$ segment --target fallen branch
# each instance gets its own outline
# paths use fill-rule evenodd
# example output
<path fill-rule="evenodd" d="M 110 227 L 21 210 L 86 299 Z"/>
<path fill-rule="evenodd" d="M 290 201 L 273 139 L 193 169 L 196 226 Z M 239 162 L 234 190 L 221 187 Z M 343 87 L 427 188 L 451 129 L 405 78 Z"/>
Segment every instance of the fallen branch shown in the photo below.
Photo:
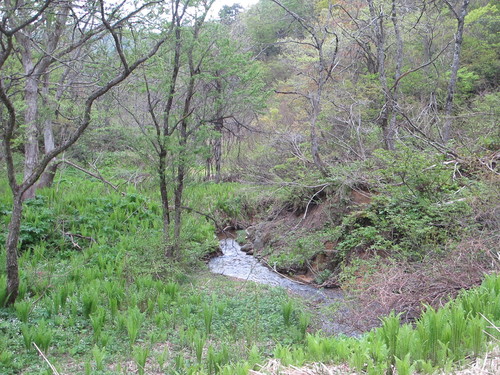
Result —
<path fill-rule="evenodd" d="M 92 242 L 96 243 L 97 242 L 94 238 L 68 232 L 63 232 L 63 235 L 67 237 L 71 240 L 73 246 L 79 249 L 80 250 L 82 250 L 81 246 L 74 240 L 74 237 L 87 240 L 91 242 L 92 244 Z"/>
<path fill-rule="evenodd" d="M 307 205 L 305 212 L 303 216 L 303 220 L 305 220 L 308 212 L 309 207 L 312 202 L 316 196 L 322 192 L 328 185 L 325 185 L 311 197 Z"/>
<path fill-rule="evenodd" d="M 33 344 L 39 353 L 45 361 L 49 366 L 53 372 L 54 375 L 60 375 L 56 368 L 54 367 L 43 353 L 36 344 L 36 343 L 33 342 L 32 344 Z"/>
<path fill-rule="evenodd" d="M 186 206 L 182 206 L 181 209 L 196 213 L 197 214 L 205 217 L 213 221 L 216 227 L 216 229 L 220 230 L 220 226 L 216 219 L 212 216 L 208 214 L 202 212 Z"/>
<path fill-rule="evenodd" d="M 267 266 L 267 267 L 278 275 L 290 281 L 303 285 L 311 285 L 304 282 L 299 281 L 277 271 L 275 267 L 271 267 L 271 266 L 268 262 L 263 259 L 259 259 L 259 261 Z"/>
<path fill-rule="evenodd" d="M 118 187 L 105 179 L 99 174 L 96 174 L 72 162 L 67 160 L 62 160 L 62 162 L 71 166 L 76 169 L 81 171 L 86 174 L 106 184 L 116 191 L 119 192 Z M 121 192 L 122 195 L 125 195 L 125 193 Z"/>

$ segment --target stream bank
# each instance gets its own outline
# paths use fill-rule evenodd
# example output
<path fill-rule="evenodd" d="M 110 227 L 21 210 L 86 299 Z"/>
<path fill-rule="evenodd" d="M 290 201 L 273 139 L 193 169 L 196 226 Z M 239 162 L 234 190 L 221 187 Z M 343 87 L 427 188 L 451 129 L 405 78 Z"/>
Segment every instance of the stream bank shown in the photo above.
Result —
<path fill-rule="evenodd" d="M 344 297 L 342 292 L 338 289 L 331 289 L 317 288 L 291 279 L 281 275 L 260 263 L 259 260 L 241 250 L 241 246 L 233 239 L 229 238 L 220 239 L 220 248 L 223 255 L 212 258 L 209 263 L 209 268 L 212 273 L 239 279 L 243 281 L 248 281 L 276 287 L 280 287 L 285 289 L 292 294 L 300 297 L 314 316 L 313 323 L 314 328 L 322 330 L 324 333 L 329 334 L 359 335 L 360 333 L 355 327 L 343 323 L 339 323 L 338 318 L 341 314 L 344 318 L 349 312 L 343 306 Z"/>

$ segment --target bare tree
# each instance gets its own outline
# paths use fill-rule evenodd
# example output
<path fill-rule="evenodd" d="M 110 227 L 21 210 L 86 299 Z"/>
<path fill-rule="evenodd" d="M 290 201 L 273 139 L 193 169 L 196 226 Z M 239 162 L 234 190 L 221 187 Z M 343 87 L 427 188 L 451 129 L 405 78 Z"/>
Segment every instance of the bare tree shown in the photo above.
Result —
<path fill-rule="evenodd" d="M 8 303 L 13 303 L 17 298 L 19 283 L 17 253 L 23 206 L 23 200 L 26 192 L 33 187 L 53 160 L 77 141 L 92 121 L 92 110 L 95 102 L 113 88 L 125 80 L 143 63 L 155 54 L 166 39 L 166 35 L 159 35 L 149 50 L 142 56 L 132 61 L 126 58 L 122 42 L 118 35 L 118 30 L 126 25 L 128 21 L 152 3 L 148 3 L 125 16 L 118 16 L 123 9 L 123 3 L 115 7 L 107 8 L 104 0 L 100 0 L 96 5 L 94 16 L 91 20 L 81 21 L 93 23 L 95 32 L 102 32 L 109 36 L 112 43 L 107 45 L 119 58 L 119 62 L 109 80 L 82 93 L 80 100 L 82 107 L 78 117 L 67 117 L 75 124 L 69 135 L 58 145 L 41 156 L 35 145 L 30 152 L 29 171 L 19 183 L 16 178 L 17 172 L 13 157 L 16 133 L 19 129 L 21 118 L 26 115 L 15 100 L 16 90 L 11 88 L 20 80 L 26 88 L 25 94 L 33 95 L 38 89 L 40 75 L 47 72 L 45 68 L 32 75 L 37 66 L 32 66 L 26 60 L 24 75 L 21 79 L 8 75 L 2 68 L 17 58 L 15 42 L 19 40 L 23 41 L 26 32 L 46 17 L 52 6 L 63 6 L 55 24 L 51 25 L 53 32 L 47 31 L 47 35 L 58 33 L 69 14 L 67 8 L 72 2 L 58 2 L 47 0 L 37 7 L 37 3 L 15 2 L 5 1 L 3 18 L 0 24 L 0 67 L 2 74 L 0 78 L 0 101 L 6 112 L 1 124 L 2 136 L 8 180 L 13 199 L 13 204 L 6 243 L 7 263 L 7 283 Z M 29 42 L 25 41 L 21 51 L 25 55 L 40 53 L 42 57 L 37 64 L 47 65 L 46 61 L 55 61 L 54 51 L 30 50 Z M 36 130 L 28 126 L 27 133 L 28 143 L 37 141 Z M 83 18 L 74 16 L 72 30 L 80 30 L 83 26 L 78 23 Z M 83 38 L 79 38 L 76 44 L 83 45 L 90 42 L 93 32 Z M 36 105 L 27 114 L 29 121 L 36 121 Z M 74 49 L 76 45 L 72 44 L 67 49 Z M 73 9 L 75 15 L 81 10 Z M 26 72 L 26 66 L 33 70 Z"/>
<path fill-rule="evenodd" d="M 331 29 L 329 24 L 333 17 L 331 10 L 328 13 L 328 20 L 323 23 L 311 20 L 309 21 L 299 15 L 288 8 L 279 0 L 270 0 L 283 9 L 301 26 L 308 38 L 303 40 L 294 40 L 289 42 L 291 43 L 313 48 L 315 52 L 316 58 L 313 71 L 306 73 L 309 79 L 309 84 L 308 89 L 301 91 L 279 91 L 277 93 L 298 95 L 306 99 L 309 103 L 309 120 L 311 151 L 314 164 L 323 175 L 327 175 L 327 171 L 324 163 L 320 156 L 318 129 L 318 119 L 322 109 L 323 94 L 327 84 L 332 81 L 332 75 L 337 63 L 339 43 L 338 35 Z M 333 44 L 333 48 L 327 48 L 329 44 Z"/>
<path fill-rule="evenodd" d="M 457 21 L 457 28 L 455 33 L 453 58 L 451 66 L 451 70 L 450 79 L 448 85 L 446 102 L 445 107 L 445 121 L 443 126 L 441 135 L 443 143 L 447 143 L 450 139 L 450 133 L 451 127 L 454 96 L 456 91 L 458 72 L 460 65 L 460 56 L 462 47 L 465 18 L 467 14 L 467 11 L 470 0 L 465 0 L 455 1 L 459 4 L 461 4 L 459 9 L 455 9 L 455 6 L 448 0 L 442 0 L 452 13 Z"/>

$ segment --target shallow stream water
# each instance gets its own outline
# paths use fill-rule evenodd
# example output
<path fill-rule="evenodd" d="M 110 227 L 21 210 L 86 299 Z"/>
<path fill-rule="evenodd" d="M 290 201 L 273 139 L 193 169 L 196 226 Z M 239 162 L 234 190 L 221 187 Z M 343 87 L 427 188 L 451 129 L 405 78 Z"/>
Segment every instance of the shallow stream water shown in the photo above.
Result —
<path fill-rule="evenodd" d="M 321 310 L 328 310 L 328 307 L 340 302 L 344 299 L 341 291 L 333 289 L 319 289 L 287 278 L 262 265 L 258 260 L 242 251 L 240 245 L 233 239 L 228 238 L 220 241 L 220 248 L 223 255 L 212 259 L 209 263 L 209 268 L 212 273 L 218 274 L 272 286 L 281 287 L 304 298 L 309 305 L 313 305 L 318 312 L 319 320 L 319 327 L 326 333 L 333 334 L 337 334 L 341 333 L 350 335 L 355 334 L 352 327 L 332 321 L 331 314 L 321 312 Z"/>

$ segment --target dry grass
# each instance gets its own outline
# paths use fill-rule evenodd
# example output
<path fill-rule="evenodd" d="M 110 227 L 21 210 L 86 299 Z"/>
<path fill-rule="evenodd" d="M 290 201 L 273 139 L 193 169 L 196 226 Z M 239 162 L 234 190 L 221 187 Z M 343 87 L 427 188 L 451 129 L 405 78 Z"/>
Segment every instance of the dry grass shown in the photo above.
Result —
<path fill-rule="evenodd" d="M 425 305 L 429 305 L 435 308 L 441 307 L 461 291 L 469 289 L 480 284 L 484 278 L 485 274 L 498 270 L 500 264 L 494 262 L 491 248 L 487 248 L 485 244 L 479 241 L 471 241 L 462 245 L 441 259 L 436 258 L 420 263 L 398 262 L 383 259 L 369 272 L 360 271 L 359 276 L 347 285 L 347 289 L 355 291 L 348 319 L 357 321 L 357 328 L 364 330 L 380 325 L 380 316 L 384 316 L 393 311 L 401 313 L 404 321 L 412 321 L 419 317 Z"/>
<path fill-rule="evenodd" d="M 487 353 L 482 357 L 476 359 L 472 364 L 452 373 L 455 375 L 500 375 L 500 346 L 497 346 L 495 349 Z M 439 375 L 448 375 L 443 373 Z"/>
<path fill-rule="evenodd" d="M 301 367 L 290 366 L 286 367 L 282 366 L 279 360 L 272 359 L 258 371 L 250 371 L 249 375 L 357 375 L 357 373 L 344 364 L 340 365 L 326 365 L 321 363 L 311 364 Z M 455 370 L 450 373 L 445 371 L 437 375 L 500 375 L 500 346 L 498 346 L 480 358 L 477 358 L 474 362 L 459 369 Z"/>
<path fill-rule="evenodd" d="M 311 364 L 301 367 L 290 366 L 286 367 L 282 366 L 279 360 L 272 359 L 258 371 L 250 371 L 248 375 L 356 375 L 356 372 L 352 371 L 347 365 L 326 365 L 321 363 Z"/>

